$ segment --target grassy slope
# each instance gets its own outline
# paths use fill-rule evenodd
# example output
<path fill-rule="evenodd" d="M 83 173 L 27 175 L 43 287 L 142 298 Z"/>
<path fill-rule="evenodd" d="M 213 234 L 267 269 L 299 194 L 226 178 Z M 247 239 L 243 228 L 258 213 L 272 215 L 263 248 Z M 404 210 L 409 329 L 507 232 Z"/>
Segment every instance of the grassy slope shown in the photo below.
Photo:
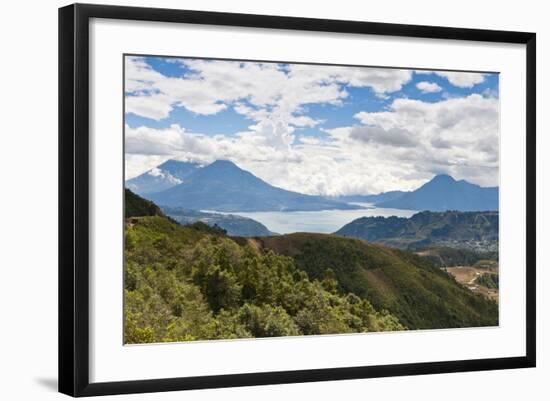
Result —
<path fill-rule="evenodd" d="M 368 243 L 361 240 L 320 234 L 299 233 L 275 237 L 259 238 L 253 240 L 262 247 L 271 249 L 278 253 L 293 257 L 297 266 L 306 271 L 312 279 L 321 279 L 327 274 L 334 274 L 339 284 L 340 291 L 353 293 L 368 300 L 377 308 L 383 308 L 395 315 L 410 329 L 485 326 L 498 324 L 498 308 L 496 304 L 472 293 L 455 282 L 453 278 L 432 265 L 424 259 L 411 253 Z"/>

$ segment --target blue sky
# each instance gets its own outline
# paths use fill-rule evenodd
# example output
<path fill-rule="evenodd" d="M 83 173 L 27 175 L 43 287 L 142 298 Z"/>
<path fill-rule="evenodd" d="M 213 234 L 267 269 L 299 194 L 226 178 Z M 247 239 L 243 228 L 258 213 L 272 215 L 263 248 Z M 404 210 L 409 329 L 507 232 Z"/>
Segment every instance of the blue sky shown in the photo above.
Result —
<path fill-rule="evenodd" d="M 383 190 L 410 188 L 428 179 L 436 172 L 443 172 L 484 185 L 498 185 L 498 74 L 492 74 L 355 67 L 345 67 L 152 57 L 127 57 L 125 66 L 126 82 L 126 165 L 130 176 L 134 176 L 169 158 L 198 161 L 206 164 L 217 158 L 227 158 L 270 182 L 286 188 L 321 194 L 373 193 Z"/>

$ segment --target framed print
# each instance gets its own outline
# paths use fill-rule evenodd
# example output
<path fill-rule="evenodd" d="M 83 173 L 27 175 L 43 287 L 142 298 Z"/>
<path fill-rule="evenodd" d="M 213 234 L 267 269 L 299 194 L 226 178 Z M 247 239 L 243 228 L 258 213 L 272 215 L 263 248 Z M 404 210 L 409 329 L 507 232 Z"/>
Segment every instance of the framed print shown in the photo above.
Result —
<path fill-rule="evenodd" d="M 74 396 L 85 396 L 531 367 L 535 366 L 535 33 L 530 33 L 191 11 L 77 4 L 59 9 L 59 391 Z"/>

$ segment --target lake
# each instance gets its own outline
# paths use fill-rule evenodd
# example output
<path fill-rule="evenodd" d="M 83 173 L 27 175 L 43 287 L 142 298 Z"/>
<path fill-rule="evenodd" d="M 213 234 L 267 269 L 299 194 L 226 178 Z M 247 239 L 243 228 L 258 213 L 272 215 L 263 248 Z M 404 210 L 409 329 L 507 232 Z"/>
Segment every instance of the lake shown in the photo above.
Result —
<path fill-rule="evenodd" d="M 383 216 L 384 217 L 394 216 L 403 217 L 410 217 L 418 211 L 410 210 L 378 208 L 366 203 L 352 203 L 365 207 L 365 209 L 349 210 L 296 211 L 292 212 L 233 212 L 229 213 L 213 211 L 207 211 L 223 214 L 232 214 L 250 218 L 259 222 L 266 226 L 270 231 L 282 234 L 298 232 L 333 233 L 346 224 L 358 218 L 363 217 Z"/>

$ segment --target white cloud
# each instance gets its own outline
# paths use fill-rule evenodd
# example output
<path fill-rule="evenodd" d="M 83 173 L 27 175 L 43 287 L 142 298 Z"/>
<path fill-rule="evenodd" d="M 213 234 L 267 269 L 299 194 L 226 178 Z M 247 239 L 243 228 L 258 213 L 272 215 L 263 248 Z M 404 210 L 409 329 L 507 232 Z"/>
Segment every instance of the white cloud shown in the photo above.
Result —
<path fill-rule="evenodd" d="M 150 94 L 152 95 L 138 96 L 125 96 L 125 106 L 126 112 L 132 113 L 155 120 L 159 120 L 168 117 L 173 108 L 172 109 L 170 98 L 162 94 Z"/>
<path fill-rule="evenodd" d="M 394 146 L 385 151 L 396 152 L 400 158 L 394 160 L 408 166 L 412 169 L 429 174 L 443 172 L 484 185 L 498 185 L 498 163 L 499 107 L 498 100 L 474 94 L 467 97 L 450 99 L 434 103 L 408 99 L 398 99 L 393 102 L 389 110 L 375 113 L 360 112 L 356 116 L 362 124 L 377 127 L 389 134 L 394 130 L 402 129 L 410 132 L 408 139 L 415 141 L 415 146 L 402 154 L 398 153 L 398 147 Z M 353 129 L 349 130 L 347 139 L 354 139 Z M 345 138 L 345 134 L 339 133 L 338 137 Z M 402 134 L 391 140 L 398 141 Z"/>
<path fill-rule="evenodd" d="M 412 138 L 412 134 L 406 129 L 398 127 L 392 127 L 387 130 L 379 126 L 356 126 L 351 129 L 350 134 L 350 138 L 363 142 L 377 144 L 388 145 L 396 147 L 413 147 L 417 144 Z"/>
<path fill-rule="evenodd" d="M 178 178 L 173 176 L 168 172 L 162 170 L 157 167 L 155 167 L 148 171 L 148 174 L 152 176 L 153 177 L 159 177 L 164 179 L 170 182 L 175 185 L 182 183 L 182 180 Z"/>
<path fill-rule="evenodd" d="M 317 128 L 325 134 L 317 137 L 300 135 L 302 128 L 320 127 L 322 121 L 307 115 L 308 105 L 319 103 L 339 105 L 349 96 L 346 86 L 369 87 L 375 95 L 383 97 L 400 89 L 411 80 L 412 72 L 403 70 L 299 65 L 286 65 L 194 60 L 178 60 L 188 67 L 186 75 L 178 78 L 161 76 L 139 58 L 128 58 L 126 71 L 127 111 L 156 120 L 166 118 L 174 107 L 183 107 L 197 114 L 212 115 L 226 108 L 232 108 L 251 122 L 246 131 L 229 135 L 191 132 L 183 127 L 186 122 L 163 129 L 126 127 L 126 178 L 131 178 L 171 158 L 205 164 L 218 159 L 229 159 L 273 185 L 305 193 L 330 195 L 377 192 L 395 189 L 413 189 L 438 172 L 447 172 L 459 179 L 466 179 L 484 185 L 496 185 L 498 175 L 498 99 L 476 95 L 430 103 L 407 99 L 395 99 L 386 110 L 375 113 L 361 112 L 356 115 L 359 125 L 326 130 Z M 465 85 L 480 78 L 448 77 L 451 83 Z"/>
<path fill-rule="evenodd" d="M 386 111 L 374 113 L 362 112 L 356 115 L 360 125 L 324 130 L 325 136 L 299 136 L 295 142 L 293 134 L 274 135 L 270 140 L 260 133 L 262 128 L 255 128 L 236 136 L 222 135 L 211 136 L 187 131 L 177 124 L 165 129 L 126 127 L 127 179 L 171 158 L 207 164 L 217 159 L 229 159 L 270 183 L 283 188 L 305 193 L 330 195 L 379 192 L 396 189 L 415 189 L 435 174 L 445 172 L 455 177 L 487 186 L 498 185 L 498 100 L 477 95 L 472 95 L 464 98 L 456 98 L 433 103 L 407 99 L 396 99 Z M 268 130 L 278 130 L 276 126 Z"/>
<path fill-rule="evenodd" d="M 449 83 L 457 87 L 464 88 L 471 88 L 476 85 L 483 82 L 485 79 L 485 74 L 481 73 L 467 72 L 457 72 L 441 71 L 421 70 L 417 70 L 416 73 L 419 74 L 432 74 L 432 73 L 447 79 Z"/>
<path fill-rule="evenodd" d="M 253 121 L 250 130 L 255 132 L 257 141 L 287 149 L 294 139 L 294 127 L 314 127 L 321 122 L 304 114 L 304 106 L 311 104 L 340 104 L 349 95 L 342 86 L 368 87 L 381 96 L 401 89 L 412 77 L 412 71 L 393 69 L 325 66 L 292 64 L 283 66 L 275 63 L 246 63 L 225 61 L 190 59 L 176 60 L 187 67 L 185 77 L 166 77 L 152 69 L 142 58 L 128 57 L 126 61 L 126 89 L 129 93 L 126 97 L 126 111 L 155 120 L 161 120 L 167 117 L 174 107 L 181 106 L 192 112 L 203 115 L 215 114 L 229 107 Z"/>
<path fill-rule="evenodd" d="M 446 78 L 452 85 L 463 88 L 470 88 L 477 84 L 482 83 L 485 78 L 484 74 L 478 73 L 452 72 L 436 72 L 436 74 Z"/>
<path fill-rule="evenodd" d="M 289 123 L 292 125 L 299 127 L 313 127 L 317 125 L 323 121 L 313 119 L 313 118 L 306 116 L 294 116 L 290 118 Z"/>
<path fill-rule="evenodd" d="M 353 67 L 331 66 L 318 66 L 293 64 L 289 66 L 289 74 L 292 79 L 301 79 L 311 83 L 340 83 L 356 87 L 370 87 L 376 94 L 384 94 L 398 91 L 407 83 L 412 79 L 412 71 L 408 70 L 377 68 Z"/>
<path fill-rule="evenodd" d="M 416 84 L 416 88 L 423 92 L 424 93 L 436 93 L 441 91 L 443 89 L 437 84 L 432 82 L 422 81 Z"/>

